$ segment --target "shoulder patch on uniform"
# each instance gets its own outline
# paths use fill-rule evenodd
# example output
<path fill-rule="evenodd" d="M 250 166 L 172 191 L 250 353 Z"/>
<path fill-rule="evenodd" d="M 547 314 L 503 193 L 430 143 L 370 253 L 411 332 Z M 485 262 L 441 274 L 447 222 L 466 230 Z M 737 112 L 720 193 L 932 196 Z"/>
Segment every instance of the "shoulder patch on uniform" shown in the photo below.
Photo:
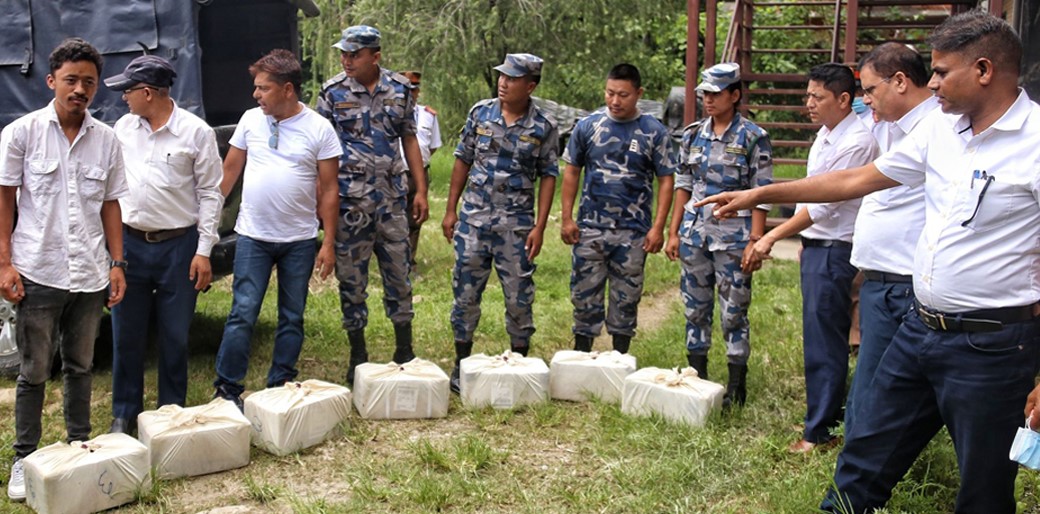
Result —
<path fill-rule="evenodd" d="M 390 72 L 389 77 L 393 80 L 402 84 L 403 85 L 407 86 L 408 90 L 412 88 L 410 80 L 402 74 L 395 72 Z"/>
<path fill-rule="evenodd" d="M 323 83 L 321 88 L 323 91 L 327 89 L 332 86 L 336 85 L 342 82 L 346 77 L 346 73 L 341 71 L 341 72 L 335 75 L 331 78 L 327 80 Z"/>

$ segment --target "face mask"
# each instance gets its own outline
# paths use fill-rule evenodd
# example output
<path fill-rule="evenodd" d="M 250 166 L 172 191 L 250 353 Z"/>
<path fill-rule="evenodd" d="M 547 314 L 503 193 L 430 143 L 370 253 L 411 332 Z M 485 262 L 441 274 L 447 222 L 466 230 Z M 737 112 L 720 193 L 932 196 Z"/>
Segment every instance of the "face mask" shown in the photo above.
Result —
<path fill-rule="evenodd" d="M 1027 418 L 1025 426 L 1018 428 L 1016 435 L 1011 447 L 1009 454 L 1010 459 L 1015 461 L 1031 469 L 1040 470 L 1040 433 L 1029 428 L 1029 421 Z"/>
<path fill-rule="evenodd" d="M 868 106 L 863 102 L 862 98 L 857 97 L 853 101 L 851 106 L 853 111 L 857 114 L 862 114 L 868 110 Z"/>

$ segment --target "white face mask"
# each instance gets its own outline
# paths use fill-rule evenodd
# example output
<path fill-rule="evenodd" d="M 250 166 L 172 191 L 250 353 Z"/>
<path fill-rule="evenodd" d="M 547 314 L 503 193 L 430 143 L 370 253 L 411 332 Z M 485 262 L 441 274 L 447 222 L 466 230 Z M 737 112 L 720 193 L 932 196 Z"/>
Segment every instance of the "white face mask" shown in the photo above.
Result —
<path fill-rule="evenodd" d="M 1029 419 L 1027 419 L 1024 427 L 1018 428 L 1016 435 L 1011 447 L 1009 454 L 1010 459 L 1015 461 L 1031 469 L 1040 470 L 1040 433 L 1029 428 Z"/>

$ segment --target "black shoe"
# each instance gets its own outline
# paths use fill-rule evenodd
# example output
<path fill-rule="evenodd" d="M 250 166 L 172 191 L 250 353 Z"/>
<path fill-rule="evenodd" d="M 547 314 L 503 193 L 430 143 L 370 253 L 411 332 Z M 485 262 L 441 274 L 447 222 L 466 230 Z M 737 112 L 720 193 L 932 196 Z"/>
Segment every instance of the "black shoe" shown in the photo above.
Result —
<path fill-rule="evenodd" d="M 451 392 L 459 396 L 461 390 L 460 385 L 460 368 L 457 364 L 451 372 L 449 384 Z"/>
<path fill-rule="evenodd" d="M 415 358 L 412 346 L 412 329 L 411 322 L 408 322 L 394 325 L 395 339 L 395 350 L 392 361 L 398 364 L 403 364 L 409 362 Z"/>
<path fill-rule="evenodd" d="M 698 354 L 688 353 L 688 364 L 697 371 L 698 377 L 704 380 L 708 380 L 708 356 L 705 354 Z"/>
<path fill-rule="evenodd" d="M 114 418 L 110 428 L 109 433 L 121 433 L 136 437 L 136 420 L 133 420 L 125 418 Z"/>
<path fill-rule="evenodd" d="M 612 339 L 613 349 L 618 352 L 623 354 L 627 354 L 629 350 L 631 341 L 631 336 L 618 334 L 614 334 Z"/>
<path fill-rule="evenodd" d="M 579 334 L 575 334 L 574 347 L 574 351 L 586 352 L 590 352 L 592 350 L 593 342 L 593 338 L 590 336 Z"/>
<path fill-rule="evenodd" d="M 728 408 L 731 404 L 735 403 L 740 406 L 745 406 L 747 396 L 746 385 L 746 377 L 748 370 L 748 365 L 733 364 L 728 364 L 729 374 L 729 380 L 726 392 L 723 399 L 723 408 Z"/>
<path fill-rule="evenodd" d="M 512 352 L 517 353 L 523 356 L 523 357 L 527 357 L 529 350 L 529 344 L 524 346 L 512 346 L 511 349 Z"/>
<path fill-rule="evenodd" d="M 218 386 L 212 398 L 221 398 L 232 402 L 240 411 L 244 413 L 244 403 L 239 394 L 230 393 L 222 386 Z"/>
<path fill-rule="evenodd" d="M 346 378 L 348 384 L 353 385 L 355 370 L 357 366 L 368 361 L 368 356 L 366 346 L 364 329 L 353 330 L 348 332 L 348 337 L 350 344 L 350 356 Z"/>

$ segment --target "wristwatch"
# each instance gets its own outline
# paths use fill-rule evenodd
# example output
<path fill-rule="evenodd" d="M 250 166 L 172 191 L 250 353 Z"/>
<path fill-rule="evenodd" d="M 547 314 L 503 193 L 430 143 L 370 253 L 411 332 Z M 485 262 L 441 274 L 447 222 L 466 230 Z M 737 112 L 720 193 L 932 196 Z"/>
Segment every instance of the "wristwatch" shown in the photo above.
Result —
<path fill-rule="evenodd" d="M 116 260 L 112 259 L 114 260 L 110 260 L 110 268 L 120 268 L 126 271 L 128 264 L 128 262 L 124 260 Z"/>

